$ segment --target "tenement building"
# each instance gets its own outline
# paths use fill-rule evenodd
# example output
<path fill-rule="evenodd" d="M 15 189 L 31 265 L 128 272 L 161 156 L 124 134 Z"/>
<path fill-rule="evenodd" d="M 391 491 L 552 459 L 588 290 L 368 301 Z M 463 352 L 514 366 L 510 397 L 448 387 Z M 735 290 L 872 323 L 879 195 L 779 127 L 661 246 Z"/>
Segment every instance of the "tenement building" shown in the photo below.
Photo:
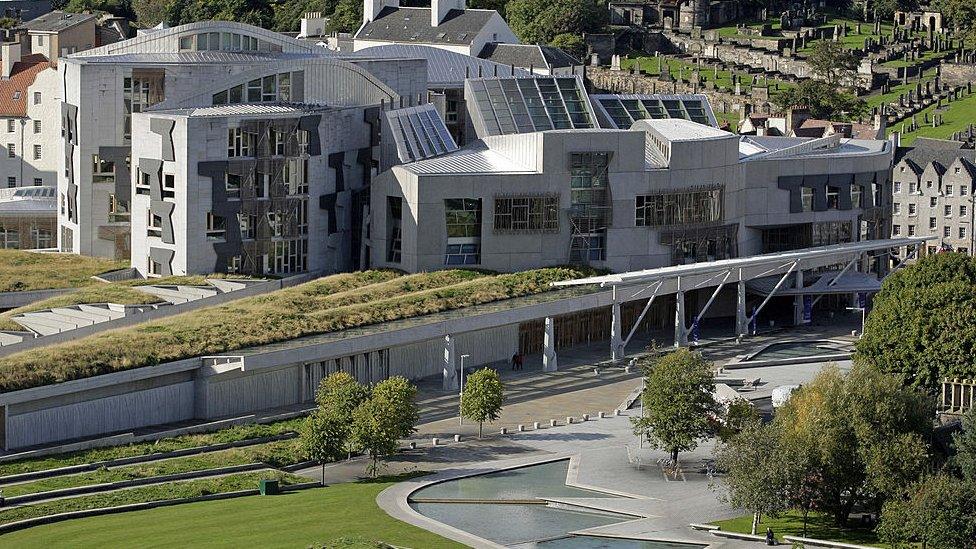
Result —
<path fill-rule="evenodd" d="M 462 266 L 508 271 L 570 263 L 585 263 L 617 272 L 726 258 L 880 237 L 884 231 L 885 196 L 893 152 L 888 141 L 846 139 L 838 135 L 817 139 L 737 136 L 687 118 L 689 106 L 703 120 L 710 119 L 700 104 L 676 105 L 674 118 L 641 118 L 625 129 L 602 129 L 577 77 L 522 79 L 471 79 L 466 83 L 468 114 L 481 139 L 459 150 L 407 161 L 378 176 L 372 184 L 371 265 L 417 271 Z"/>
<path fill-rule="evenodd" d="M 940 239 L 917 251 L 917 254 L 928 254 L 947 249 L 969 254 L 974 250 L 974 208 L 973 193 L 976 182 L 976 151 L 962 148 L 962 142 L 918 138 L 911 147 L 899 148 L 893 170 L 892 183 L 891 236 L 933 236 Z M 902 259 L 911 259 L 909 250 L 901 250 Z"/>

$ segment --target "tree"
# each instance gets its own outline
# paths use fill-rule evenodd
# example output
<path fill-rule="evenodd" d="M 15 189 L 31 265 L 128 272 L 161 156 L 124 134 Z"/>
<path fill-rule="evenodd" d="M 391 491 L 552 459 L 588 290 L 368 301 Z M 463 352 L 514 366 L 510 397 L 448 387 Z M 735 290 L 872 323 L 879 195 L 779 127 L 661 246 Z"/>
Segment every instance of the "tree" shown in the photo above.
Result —
<path fill-rule="evenodd" d="M 471 0 L 467 2 L 467 7 L 470 9 L 479 9 L 492 10 L 497 11 L 504 19 L 506 16 L 505 8 L 506 9 L 507 0 Z"/>
<path fill-rule="evenodd" d="M 551 41 L 549 45 L 562 49 L 579 60 L 583 60 L 586 54 L 587 46 L 581 35 L 569 33 L 563 33 L 555 36 Z"/>
<path fill-rule="evenodd" d="M 414 432 L 419 417 L 415 401 L 417 389 L 403 377 L 397 376 L 379 382 L 374 386 L 368 399 L 359 404 L 352 414 L 351 437 L 355 446 L 370 457 L 366 472 L 375 478 L 380 459 L 396 452 L 398 441 Z"/>
<path fill-rule="evenodd" d="M 709 414 L 716 408 L 712 395 L 714 391 L 713 374 L 710 364 L 699 354 L 686 349 L 679 349 L 657 359 L 645 367 L 645 387 L 642 397 L 644 415 L 633 420 L 635 435 L 646 437 L 653 447 L 662 449 L 670 453 L 672 461 L 677 468 L 678 452 L 694 450 L 701 439 L 709 433 Z"/>
<path fill-rule="evenodd" d="M 369 397 L 369 389 L 359 383 L 349 374 L 345 372 L 335 372 L 322 380 L 316 393 L 316 402 L 320 411 L 330 419 L 336 428 L 343 431 L 343 444 L 348 448 L 349 431 L 352 423 L 352 414 L 356 407 Z"/>
<path fill-rule="evenodd" d="M 953 459 L 953 464 L 961 473 L 964 478 L 976 482 L 976 408 L 972 408 L 962 417 L 962 431 L 953 435 L 953 444 L 956 454 Z"/>
<path fill-rule="evenodd" d="M 608 14 L 605 5 L 592 0 L 512 0 L 507 3 L 505 11 L 509 25 L 523 43 L 538 44 L 549 44 L 557 35 L 568 34 L 581 35 L 585 33 L 601 31 L 606 26 Z"/>
<path fill-rule="evenodd" d="M 341 32 L 350 33 L 356 31 L 361 25 L 363 21 L 363 6 L 362 2 L 355 0 L 339 0 L 339 1 L 329 21 L 328 30 L 334 32 Z"/>
<path fill-rule="evenodd" d="M 785 509 L 786 496 L 785 492 L 786 484 L 784 464 L 779 448 L 779 435 L 776 427 L 758 422 L 750 422 L 718 449 L 716 456 L 716 465 L 726 473 L 724 485 L 726 493 L 721 499 L 732 506 L 752 511 L 753 515 L 751 533 L 755 535 L 763 513 L 774 516 Z"/>
<path fill-rule="evenodd" d="M 858 119 L 867 112 L 867 106 L 865 102 L 852 94 L 838 90 L 834 84 L 825 81 L 809 79 L 801 82 L 794 87 L 784 90 L 777 97 L 777 101 L 783 108 L 798 107 L 807 107 L 815 118 L 826 119 L 838 121 Z"/>
<path fill-rule="evenodd" d="M 346 456 L 349 425 L 340 422 L 337 417 L 327 413 L 321 408 L 308 415 L 299 427 L 299 439 L 301 450 L 307 459 L 313 460 L 320 464 L 321 468 L 322 485 L 325 486 L 325 463 L 339 460 Z"/>
<path fill-rule="evenodd" d="M 936 475 L 924 479 L 912 485 L 906 498 L 889 501 L 884 506 L 878 531 L 880 539 L 897 547 L 912 542 L 921 543 L 926 549 L 956 549 L 975 546 L 976 542 L 976 481 L 962 480 L 943 475 Z"/>
<path fill-rule="evenodd" d="M 962 38 L 971 40 L 976 37 L 976 3 L 971 0 L 934 0 L 931 5 L 931 8 L 941 13 L 948 18 L 948 22 L 951 23 L 956 35 Z"/>
<path fill-rule="evenodd" d="M 479 423 L 479 439 L 483 434 L 483 422 L 488 421 L 493 421 L 499 418 L 504 398 L 503 393 L 503 386 L 497 371 L 489 368 L 484 368 L 468 376 L 464 388 L 461 398 L 461 415 L 465 418 Z"/>
<path fill-rule="evenodd" d="M 924 472 L 926 450 L 934 409 L 931 399 L 913 389 L 904 387 L 896 377 L 886 375 L 868 366 L 858 365 L 845 376 L 835 367 L 826 368 L 809 384 L 794 392 L 789 401 L 777 412 L 774 423 L 780 430 L 784 452 L 790 462 L 799 463 L 801 468 L 788 476 L 791 491 L 808 499 L 808 509 L 817 508 L 833 516 L 838 525 L 844 525 L 852 509 L 860 503 L 880 509 L 884 501 L 904 491 L 906 485 Z"/>
<path fill-rule="evenodd" d="M 114 15 L 131 19 L 135 17 L 130 0 L 69 0 L 65 5 L 63 10 L 71 13 L 94 12 L 105 12 Z"/>
<path fill-rule="evenodd" d="M 855 86 L 857 78 L 857 71 L 859 64 L 859 60 L 852 50 L 845 48 L 841 43 L 826 39 L 815 42 L 806 60 L 815 74 L 832 86 L 845 85 Z"/>
<path fill-rule="evenodd" d="M 726 442 L 744 429 L 747 425 L 761 421 L 759 413 L 753 405 L 747 400 L 743 398 L 738 398 L 727 404 L 722 424 L 718 429 L 717 434 L 722 441 Z"/>
<path fill-rule="evenodd" d="M 931 392 L 937 391 L 944 377 L 976 377 L 976 259 L 960 253 L 940 253 L 925 256 L 915 263 L 888 276 L 873 301 L 873 309 L 867 319 L 863 337 L 857 341 L 854 359 L 857 363 L 870 364 L 883 371 L 900 376 L 904 383 L 924 388 Z"/>

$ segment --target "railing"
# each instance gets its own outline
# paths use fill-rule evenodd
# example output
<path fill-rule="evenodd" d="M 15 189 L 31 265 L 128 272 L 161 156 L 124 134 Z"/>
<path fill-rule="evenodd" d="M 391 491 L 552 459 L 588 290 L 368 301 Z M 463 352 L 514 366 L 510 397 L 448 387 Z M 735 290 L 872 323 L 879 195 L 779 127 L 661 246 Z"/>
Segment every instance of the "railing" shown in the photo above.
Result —
<path fill-rule="evenodd" d="M 952 414 L 963 414 L 972 409 L 976 403 L 976 380 L 953 378 L 955 379 L 944 378 L 942 386 L 942 390 L 939 401 L 939 408 L 941 412 Z"/>

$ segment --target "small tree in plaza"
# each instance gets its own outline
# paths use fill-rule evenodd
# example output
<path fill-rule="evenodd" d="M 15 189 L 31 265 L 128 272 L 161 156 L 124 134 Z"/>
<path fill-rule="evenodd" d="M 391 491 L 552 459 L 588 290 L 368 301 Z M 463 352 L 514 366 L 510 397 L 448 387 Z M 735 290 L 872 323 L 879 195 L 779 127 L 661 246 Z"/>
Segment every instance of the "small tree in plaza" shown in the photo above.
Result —
<path fill-rule="evenodd" d="M 779 433 L 775 427 L 757 422 L 751 422 L 744 425 L 741 431 L 730 438 L 728 442 L 719 447 L 716 457 L 717 466 L 726 473 L 724 485 L 726 492 L 720 499 L 733 506 L 750 510 L 753 514 L 751 533 L 755 535 L 763 513 L 774 516 L 786 508 L 786 477 L 783 459 L 779 450 Z"/>
<path fill-rule="evenodd" d="M 679 452 L 692 450 L 697 447 L 698 441 L 708 435 L 710 414 L 715 408 L 713 374 L 710 364 L 698 353 L 685 349 L 679 349 L 655 360 L 645 367 L 645 388 L 642 395 L 643 417 L 632 419 L 635 435 L 646 437 L 651 446 L 668 451 L 676 468 Z"/>
<path fill-rule="evenodd" d="M 301 449 L 306 458 L 317 462 L 321 467 L 322 485 L 325 486 L 325 463 L 339 460 L 347 456 L 347 446 L 349 425 L 341 422 L 335 417 L 321 409 L 315 411 L 302 422 L 299 428 L 299 440 Z"/>
<path fill-rule="evenodd" d="M 351 437 L 354 446 L 370 457 L 366 472 L 371 476 L 376 476 L 381 459 L 396 452 L 399 440 L 413 433 L 419 416 L 415 400 L 417 389 L 404 378 L 398 376 L 379 382 L 374 386 L 368 399 L 359 404 L 352 414 Z"/>
<path fill-rule="evenodd" d="M 467 377 L 461 400 L 461 415 L 465 418 L 479 423 L 479 438 L 483 437 L 483 422 L 488 421 L 493 421 L 499 418 L 504 398 L 503 393 L 503 386 L 497 371 L 489 368 L 484 368 L 472 374 Z"/>

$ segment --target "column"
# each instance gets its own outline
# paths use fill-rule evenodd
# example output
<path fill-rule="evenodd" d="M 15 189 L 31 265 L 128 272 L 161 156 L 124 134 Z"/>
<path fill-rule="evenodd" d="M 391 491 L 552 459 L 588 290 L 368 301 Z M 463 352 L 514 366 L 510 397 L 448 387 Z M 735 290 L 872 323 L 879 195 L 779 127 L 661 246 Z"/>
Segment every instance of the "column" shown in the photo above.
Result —
<path fill-rule="evenodd" d="M 543 372 L 554 372 L 558 370 L 557 357 L 555 346 L 554 327 L 554 319 L 551 317 L 545 317 L 544 345 L 543 360 Z"/>
<path fill-rule="evenodd" d="M 451 335 L 446 335 L 444 339 L 443 384 L 444 391 L 457 391 L 459 387 L 456 366 L 456 354 L 453 339 Z"/>
<path fill-rule="evenodd" d="M 740 279 L 737 286 L 737 300 L 736 323 L 736 336 L 744 336 L 748 334 L 748 319 L 746 315 L 746 292 L 745 281 Z"/>
<path fill-rule="evenodd" d="M 794 326 L 801 326 L 804 322 L 804 296 L 800 294 L 797 294 L 794 299 Z M 802 289 L 804 282 L 803 271 L 798 269 L 795 274 L 795 286 L 797 290 Z"/>
<path fill-rule="evenodd" d="M 687 329 L 685 323 L 685 314 L 684 291 L 677 291 L 675 295 L 676 299 L 675 326 L 675 347 L 687 346 L 688 342 L 688 338 Z"/>
<path fill-rule="evenodd" d="M 611 356 L 612 360 L 618 360 L 624 358 L 625 354 L 622 336 L 622 326 L 620 305 L 616 298 L 616 287 L 614 286 L 612 290 L 613 295 L 611 327 Z"/>

